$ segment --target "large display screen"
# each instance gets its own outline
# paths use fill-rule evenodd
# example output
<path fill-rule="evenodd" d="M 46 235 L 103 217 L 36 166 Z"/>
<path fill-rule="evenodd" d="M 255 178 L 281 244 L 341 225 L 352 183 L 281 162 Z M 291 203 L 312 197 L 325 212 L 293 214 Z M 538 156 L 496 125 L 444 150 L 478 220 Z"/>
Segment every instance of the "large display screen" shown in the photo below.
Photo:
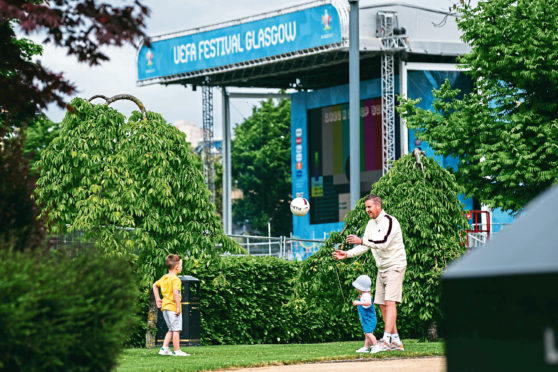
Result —
<path fill-rule="evenodd" d="M 336 105 L 308 110 L 308 160 L 310 184 L 310 224 L 318 224 L 344 221 L 344 217 L 350 210 L 350 150 L 349 103 Z M 361 196 L 368 194 L 372 186 L 382 175 L 382 119 L 381 98 L 375 98 L 361 101 L 360 114 L 360 184 Z M 399 122 L 396 114 L 396 158 L 400 157 L 399 134 Z"/>

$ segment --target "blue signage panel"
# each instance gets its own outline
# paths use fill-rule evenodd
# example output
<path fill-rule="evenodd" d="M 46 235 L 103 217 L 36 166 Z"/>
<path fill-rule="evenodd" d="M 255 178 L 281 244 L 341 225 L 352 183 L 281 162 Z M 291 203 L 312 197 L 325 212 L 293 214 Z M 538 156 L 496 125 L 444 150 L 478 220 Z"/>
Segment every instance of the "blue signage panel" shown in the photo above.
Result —
<path fill-rule="evenodd" d="M 167 39 L 152 42 L 150 49 L 143 45 L 138 54 L 138 77 L 139 81 L 206 69 L 278 55 L 340 42 L 342 40 L 340 19 L 336 8 L 329 4 L 282 15 L 214 30 Z"/>

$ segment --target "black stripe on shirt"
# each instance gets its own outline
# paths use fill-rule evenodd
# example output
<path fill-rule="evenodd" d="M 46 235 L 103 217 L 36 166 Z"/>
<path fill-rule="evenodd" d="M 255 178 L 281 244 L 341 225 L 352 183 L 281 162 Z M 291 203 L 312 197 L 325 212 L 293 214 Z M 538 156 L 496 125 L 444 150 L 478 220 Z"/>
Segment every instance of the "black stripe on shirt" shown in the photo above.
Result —
<path fill-rule="evenodd" d="M 376 240 L 368 239 L 370 243 L 378 244 L 385 243 L 387 240 L 391 232 L 392 228 L 393 221 L 391 216 L 387 214 L 385 216 L 387 219 L 388 217 L 389 223 L 388 229 L 386 234 L 382 240 Z"/>

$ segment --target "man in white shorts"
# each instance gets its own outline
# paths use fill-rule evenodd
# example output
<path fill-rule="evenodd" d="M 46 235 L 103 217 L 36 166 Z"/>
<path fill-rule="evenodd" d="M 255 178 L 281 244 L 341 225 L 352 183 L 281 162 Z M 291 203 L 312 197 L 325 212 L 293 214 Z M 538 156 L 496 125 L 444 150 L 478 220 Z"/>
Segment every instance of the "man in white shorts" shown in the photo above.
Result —
<path fill-rule="evenodd" d="M 374 299 L 374 303 L 380 305 L 381 310 L 385 325 L 384 335 L 380 343 L 381 350 L 396 350 L 403 351 L 404 347 L 399 337 L 396 326 L 397 311 L 396 305 L 401 302 L 402 294 L 402 285 L 407 264 L 406 255 L 400 224 L 396 218 L 385 213 L 382 209 L 382 201 L 380 197 L 373 195 L 368 195 L 365 200 L 366 212 L 370 218 L 362 238 L 355 235 L 348 235 L 346 241 L 350 244 L 359 244 L 348 251 L 337 250 L 333 253 L 334 257 L 340 260 L 357 256 L 364 253 L 370 249 L 374 256 L 378 270 Z"/>

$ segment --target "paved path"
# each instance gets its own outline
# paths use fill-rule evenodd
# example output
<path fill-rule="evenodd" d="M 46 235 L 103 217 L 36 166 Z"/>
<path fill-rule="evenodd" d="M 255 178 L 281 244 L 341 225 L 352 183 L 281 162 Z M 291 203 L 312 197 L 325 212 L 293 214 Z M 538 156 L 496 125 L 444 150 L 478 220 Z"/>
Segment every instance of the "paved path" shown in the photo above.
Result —
<path fill-rule="evenodd" d="M 379 371 L 386 372 L 446 372 L 446 357 L 424 357 L 422 358 L 410 358 L 388 359 L 369 360 L 339 361 L 290 365 L 269 366 L 254 368 L 246 368 L 234 370 L 237 372 L 310 372 L 328 372 L 332 371 L 339 372 L 368 372 L 375 369 Z"/>

